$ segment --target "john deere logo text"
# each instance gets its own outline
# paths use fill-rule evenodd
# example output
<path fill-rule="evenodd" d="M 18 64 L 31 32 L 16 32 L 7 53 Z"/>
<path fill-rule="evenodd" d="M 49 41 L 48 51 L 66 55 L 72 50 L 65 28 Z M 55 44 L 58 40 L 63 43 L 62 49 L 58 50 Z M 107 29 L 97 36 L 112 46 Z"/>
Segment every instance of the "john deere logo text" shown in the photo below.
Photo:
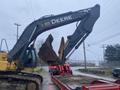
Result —
<path fill-rule="evenodd" d="M 51 22 L 53 24 L 59 23 L 70 20 L 73 18 L 71 16 L 67 16 L 65 17 L 58 18 L 56 19 L 52 19 Z"/>

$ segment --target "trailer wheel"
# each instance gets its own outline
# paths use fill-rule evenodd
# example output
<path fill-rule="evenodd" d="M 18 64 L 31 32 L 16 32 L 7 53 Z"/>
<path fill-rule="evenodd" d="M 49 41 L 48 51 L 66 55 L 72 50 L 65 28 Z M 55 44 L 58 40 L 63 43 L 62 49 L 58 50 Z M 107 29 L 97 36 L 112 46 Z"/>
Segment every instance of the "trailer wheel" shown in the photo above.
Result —
<path fill-rule="evenodd" d="M 117 74 L 113 74 L 114 77 L 119 77 L 119 75 Z"/>
<path fill-rule="evenodd" d="M 82 90 L 81 87 L 76 87 L 75 90 Z"/>

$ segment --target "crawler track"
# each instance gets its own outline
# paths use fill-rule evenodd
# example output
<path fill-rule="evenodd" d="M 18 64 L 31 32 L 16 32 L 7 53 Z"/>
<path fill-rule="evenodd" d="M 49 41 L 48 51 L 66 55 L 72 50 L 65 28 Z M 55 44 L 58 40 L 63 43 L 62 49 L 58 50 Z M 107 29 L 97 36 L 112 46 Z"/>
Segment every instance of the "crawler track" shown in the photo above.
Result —
<path fill-rule="evenodd" d="M 25 89 L 23 90 L 41 90 L 41 87 L 43 80 L 42 76 L 41 76 L 37 74 L 23 72 L 9 71 L 0 71 L 0 81 L 2 82 L 6 82 L 10 84 L 14 84 L 12 83 L 17 84 L 21 84 L 25 85 Z M 7 89 L 9 90 L 9 88 Z M 18 90 L 17 88 L 16 90 Z"/>

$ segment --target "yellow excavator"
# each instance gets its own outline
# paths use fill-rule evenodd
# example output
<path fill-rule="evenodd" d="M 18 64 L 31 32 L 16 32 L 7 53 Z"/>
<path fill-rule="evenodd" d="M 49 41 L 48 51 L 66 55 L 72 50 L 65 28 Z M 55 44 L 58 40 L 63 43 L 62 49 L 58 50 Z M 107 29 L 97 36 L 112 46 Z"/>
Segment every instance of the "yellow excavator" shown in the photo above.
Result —
<path fill-rule="evenodd" d="M 68 48 L 66 48 L 64 52 L 64 56 L 68 55 L 69 51 L 78 43 L 79 40 L 81 40 L 79 43 L 86 39 L 86 38 L 91 32 L 95 23 L 98 18 L 100 14 L 100 7 L 98 4 L 93 7 L 85 9 L 72 12 L 73 11 L 57 15 L 50 15 L 44 16 L 34 21 L 27 26 L 18 40 L 12 49 L 7 53 L 3 51 L 0 51 L 0 80 L 4 80 L 9 82 L 12 83 L 22 83 L 26 84 L 26 86 L 25 90 L 41 90 L 41 87 L 43 79 L 42 76 L 33 72 L 33 67 L 34 69 L 37 65 L 37 55 L 34 47 L 34 43 L 38 35 L 39 35 L 44 32 L 61 26 L 69 24 L 74 22 L 78 22 L 80 21 L 79 25 L 78 25 L 76 30 L 74 33 L 74 38 L 71 36 L 68 37 Z M 64 64 L 65 62 L 65 60 L 61 60 L 60 64 Z M 34 87 L 34 88 L 29 87 L 31 86 Z M 73 45 L 74 43 L 75 45 Z M 62 59 L 64 59 L 63 57 Z M 68 31 L 69 33 L 69 30 Z"/>

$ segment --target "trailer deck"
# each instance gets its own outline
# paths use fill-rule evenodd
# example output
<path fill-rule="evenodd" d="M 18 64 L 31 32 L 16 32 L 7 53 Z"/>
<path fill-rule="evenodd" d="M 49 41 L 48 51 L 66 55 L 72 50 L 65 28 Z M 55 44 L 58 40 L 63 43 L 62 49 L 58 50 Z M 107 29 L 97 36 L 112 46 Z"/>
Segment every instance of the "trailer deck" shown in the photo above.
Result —
<path fill-rule="evenodd" d="M 63 76 L 60 75 L 56 76 L 51 76 L 52 81 L 61 89 L 59 90 L 120 90 L 120 84 L 113 82 L 108 81 L 101 79 L 88 77 L 79 75 L 71 75 Z"/>
<path fill-rule="evenodd" d="M 78 76 L 65 76 L 61 78 L 61 76 L 56 76 L 57 79 L 60 80 L 60 81 L 68 86 L 72 89 L 76 88 L 77 87 L 81 87 L 83 84 L 88 85 L 93 81 L 97 80 L 98 79 L 88 77 Z"/>

